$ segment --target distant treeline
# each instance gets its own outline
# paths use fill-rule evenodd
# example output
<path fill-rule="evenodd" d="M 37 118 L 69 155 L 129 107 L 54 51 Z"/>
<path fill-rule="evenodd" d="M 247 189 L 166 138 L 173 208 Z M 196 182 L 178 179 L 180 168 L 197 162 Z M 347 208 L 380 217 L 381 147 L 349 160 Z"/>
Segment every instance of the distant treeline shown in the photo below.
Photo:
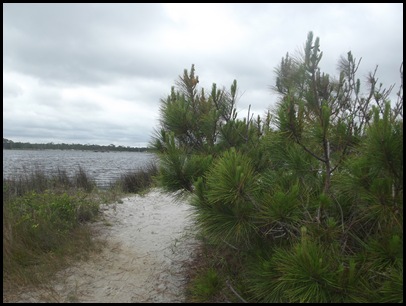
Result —
<path fill-rule="evenodd" d="M 14 142 L 10 140 L 3 138 L 3 149 L 26 149 L 43 150 L 48 149 L 71 150 L 88 150 L 105 152 L 114 151 L 121 151 L 144 152 L 149 149 L 146 147 L 133 147 L 115 146 L 114 144 L 106 145 L 84 144 L 68 144 L 64 143 L 58 144 L 52 143 L 54 142 L 43 144 L 39 144 L 24 142 Z"/>

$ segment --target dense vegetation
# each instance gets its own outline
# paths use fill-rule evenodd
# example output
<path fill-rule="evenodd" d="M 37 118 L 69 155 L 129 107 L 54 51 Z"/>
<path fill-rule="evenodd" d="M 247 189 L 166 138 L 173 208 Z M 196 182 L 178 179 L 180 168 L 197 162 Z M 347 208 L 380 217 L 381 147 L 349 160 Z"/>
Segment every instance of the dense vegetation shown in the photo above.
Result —
<path fill-rule="evenodd" d="M 339 76 L 335 78 L 320 71 L 319 64 L 321 60 L 320 41 L 309 32 L 303 51 L 294 57 L 287 54 L 275 70 L 276 80 L 273 90 L 279 97 L 278 104 L 263 117 L 238 119 L 236 110 L 237 82 L 232 83 L 230 90 L 220 89 L 214 83 L 210 92 L 197 88 L 198 80 L 193 66 L 181 76 L 167 98 L 161 101 L 160 123 L 150 144 L 160 153 L 159 182 L 168 191 L 182 190 L 192 194 L 192 203 L 203 243 L 200 261 L 207 259 L 206 265 L 201 265 L 190 286 L 189 297 L 191 301 L 305 302 L 403 302 L 403 88 L 401 84 L 396 101 L 389 101 L 392 88 L 385 89 L 377 83 L 376 70 L 367 77 L 369 88 L 364 92 L 356 75 L 360 62 L 350 52 L 338 61 Z M 403 85 L 403 68 L 401 74 Z"/>
<path fill-rule="evenodd" d="M 143 152 L 149 149 L 145 147 L 128 147 L 130 146 L 125 147 L 120 145 L 116 147 L 113 143 L 107 146 L 106 145 L 86 144 L 69 144 L 63 143 L 59 144 L 51 143 L 42 144 L 44 143 L 36 144 L 38 143 L 19 142 L 15 142 L 9 139 L 3 138 L 3 149 L 26 149 L 43 150 L 47 149 L 72 150 L 88 150 L 105 152 L 116 151 L 122 151 Z"/>

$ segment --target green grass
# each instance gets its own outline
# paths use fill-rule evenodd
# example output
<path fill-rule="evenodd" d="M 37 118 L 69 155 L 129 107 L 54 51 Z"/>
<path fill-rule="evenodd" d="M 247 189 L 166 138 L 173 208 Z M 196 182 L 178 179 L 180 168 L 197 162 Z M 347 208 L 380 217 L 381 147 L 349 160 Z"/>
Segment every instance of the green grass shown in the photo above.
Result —
<path fill-rule="evenodd" d="M 99 205 L 117 202 L 126 194 L 145 190 L 152 185 L 155 170 L 152 166 L 139 174 L 124 175 L 107 190 L 97 189 L 94 180 L 90 178 L 81 167 L 74 176 L 68 177 L 65 171 L 58 170 L 55 174 L 47 175 L 38 169 L 31 173 L 8 179 L 3 179 L 3 302 L 26 286 L 40 286 L 48 283 L 58 271 L 78 260 L 85 260 L 94 252 L 98 252 L 102 246 L 102 241 L 94 240 L 94 232 L 90 226 L 99 216 Z M 126 179 L 131 176 L 131 180 Z"/>

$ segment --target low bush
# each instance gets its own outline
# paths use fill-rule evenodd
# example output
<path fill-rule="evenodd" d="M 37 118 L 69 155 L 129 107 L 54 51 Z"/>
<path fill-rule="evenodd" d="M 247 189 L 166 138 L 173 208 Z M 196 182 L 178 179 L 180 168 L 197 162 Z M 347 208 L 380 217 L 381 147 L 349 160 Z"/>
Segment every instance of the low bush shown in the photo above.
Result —
<path fill-rule="evenodd" d="M 82 257 L 95 246 L 86 222 L 96 218 L 99 208 L 99 203 L 96 196 L 90 192 L 95 184 L 81 168 L 75 177 L 69 178 L 65 171 L 58 170 L 57 174 L 47 175 L 42 171 L 38 169 L 31 173 L 27 173 L 11 179 L 3 179 L 3 290 L 12 291 L 23 285 L 30 284 L 39 284 L 49 279 L 63 264 L 70 257 Z"/>

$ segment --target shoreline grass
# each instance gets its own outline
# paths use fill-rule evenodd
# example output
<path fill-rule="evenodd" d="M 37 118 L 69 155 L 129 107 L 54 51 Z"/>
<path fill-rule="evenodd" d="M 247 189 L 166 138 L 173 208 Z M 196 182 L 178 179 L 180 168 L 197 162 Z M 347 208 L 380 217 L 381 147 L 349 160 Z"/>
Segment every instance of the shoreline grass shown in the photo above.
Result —
<path fill-rule="evenodd" d="M 89 225 L 100 216 L 99 211 L 100 204 L 114 203 L 126 194 L 143 192 L 154 185 L 157 168 L 152 162 L 146 169 L 124 174 L 107 189 L 103 190 L 98 188 L 94 180 L 80 167 L 73 176 L 69 177 L 65 171 L 59 169 L 51 175 L 46 175 L 44 171 L 37 169 L 30 173 L 3 180 L 3 301 L 6 301 L 21 289 L 30 286 L 38 287 L 47 284 L 57 272 L 73 261 L 85 259 L 101 246 L 101 242 L 94 239 L 94 233 Z"/>

